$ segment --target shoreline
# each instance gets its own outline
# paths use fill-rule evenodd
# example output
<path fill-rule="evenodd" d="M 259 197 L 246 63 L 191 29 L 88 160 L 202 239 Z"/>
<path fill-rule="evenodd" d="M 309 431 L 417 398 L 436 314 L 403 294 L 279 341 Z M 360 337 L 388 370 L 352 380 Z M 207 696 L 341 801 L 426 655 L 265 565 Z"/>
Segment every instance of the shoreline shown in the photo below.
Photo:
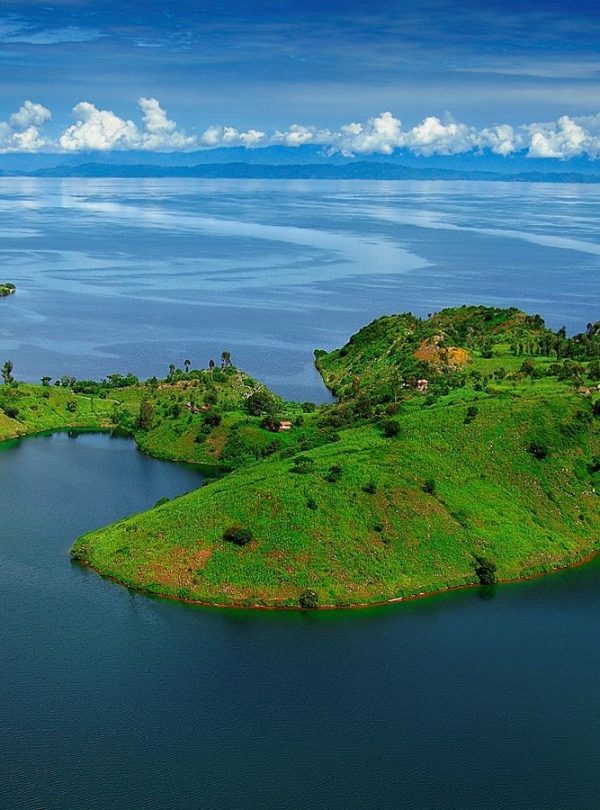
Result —
<path fill-rule="evenodd" d="M 228 609 L 254 611 L 313 613 L 325 611 L 357 611 L 426 599 L 452 592 L 480 588 L 489 589 L 499 585 L 524 583 L 556 574 L 568 569 L 576 569 L 591 562 L 600 555 L 600 548 L 590 552 L 585 552 L 570 561 L 556 564 L 545 570 L 506 579 L 500 579 L 492 585 L 482 585 L 478 582 L 459 584 L 405 596 L 393 597 L 383 600 L 345 604 L 323 604 L 315 608 L 308 609 L 295 605 L 268 605 L 260 604 L 211 602 L 155 592 L 143 587 L 126 583 L 115 576 L 103 573 L 91 563 L 83 559 L 71 557 L 71 563 L 93 572 L 101 578 L 135 593 L 146 596 L 207 608 L 223 610 Z"/>

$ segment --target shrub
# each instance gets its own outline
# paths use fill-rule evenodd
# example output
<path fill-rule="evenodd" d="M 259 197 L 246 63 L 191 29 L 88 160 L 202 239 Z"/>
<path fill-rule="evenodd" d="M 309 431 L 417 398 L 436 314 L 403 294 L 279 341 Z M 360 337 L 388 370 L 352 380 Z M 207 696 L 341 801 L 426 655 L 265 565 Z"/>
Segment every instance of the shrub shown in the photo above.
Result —
<path fill-rule="evenodd" d="M 313 511 L 316 511 L 318 507 L 316 502 L 313 497 L 309 497 L 307 500 L 306 504 L 307 508 Z"/>
<path fill-rule="evenodd" d="M 160 498 L 155 502 L 154 507 L 159 507 L 169 502 L 171 500 L 167 497 L 164 496 Z"/>
<path fill-rule="evenodd" d="M 307 589 L 300 594 L 298 602 L 300 607 L 305 610 L 312 609 L 317 609 L 319 602 L 318 594 L 313 590 Z"/>
<path fill-rule="evenodd" d="M 478 413 L 478 409 L 476 405 L 470 405 L 467 409 L 465 415 L 464 424 L 470 424 L 476 417 Z"/>
<path fill-rule="evenodd" d="M 381 422 L 380 426 L 383 434 L 387 438 L 392 438 L 397 436 L 400 432 L 400 426 L 396 420 L 388 419 Z"/>
<path fill-rule="evenodd" d="M 363 488 L 363 492 L 367 493 L 368 494 L 375 494 L 377 490 L 376 484 L 372 481 L 369 481 Z"/>
<path fill-rule="evenodd" d="M 3 409 L 6 416 L 12 419 L 17 419 L 19 415 L 19 411 L 17 408 L 9 406 L 5 406 Z"/>
<path fill-rule="evenodd" d="M 332 465 L 325 476 L 325 480 L 331 483 L 336 483 L 341 479 L 342 475 L 342 467 L 339 465 Z"/>
<path fill-rule="evenodd" d="M 549 452 L 548 446 L 544 442 L 537 440 L 532 440 L 527 446 L 527 451 L 538 460 L 543 460 L 548 456 Z"/>
<path fill-rule="evenodd" d="M 317 406 L 314 403 L 310 402 L 305 402 L 303 403 L 302 404 L 302 411 L 305 413 L 311 413 L 315 411 Z"/>
<path fill-rule="evenodd" d="M 212 427 L 216 427 L 220 425 L 222 420 L 222 416 L 218 413 L 214 411 L 207 411 L 204 416 L 204 424 Z"/>
<path fill-rule="evenodd" d="M 312 471 L 314 467 L 314 461 L 311 457 L 299 455 L 293 459 L 293 465 L 290 471 L 297 474 L 304 474 L 308 473 Z"/>
<path fill-rule="evenodd" d="M 253 534 L 249 529 L 239 526 L 231 526 L 224 531 L 223 536 L 223 540 L 227 542 L 231 542 L 239 546 L 243 546 L 249 543 L 253 538 Z"/>
<path fill-rule="evenodd" d="M 481 585 L 491 585 L 497 583 L 497 567 L 495 563 L 489 559 L 481 556 L 475 556 L 476 563 L 475 572 Z"/>
<path fill-rule="evenodd" d="M 77 404 L 76 400 L 70 399 L 66 404 L 66 409 L 70 412 L 75 412 L 77 409 Z"/>
<path fill-rule="evenodd" d="M 428 494 L 435 495 L 436 491 L 436 483 L 434 479 L 430 478 L 431 479 L 427 479 L 423 482 L 422 489 L 423 492 Z"/>

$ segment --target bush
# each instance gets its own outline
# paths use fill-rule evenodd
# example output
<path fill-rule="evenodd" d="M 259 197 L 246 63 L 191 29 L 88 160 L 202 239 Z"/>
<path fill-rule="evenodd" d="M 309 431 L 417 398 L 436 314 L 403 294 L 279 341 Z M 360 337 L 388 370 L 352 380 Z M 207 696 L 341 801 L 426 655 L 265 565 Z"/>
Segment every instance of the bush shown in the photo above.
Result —
<path fill-rule="evenodd" d="M 76 400 L 70 399 L 66 404 L 66 409 L 70 412 L 75 412 L 77 409 L 77 404 Z"/>
<path fill-rule="evenodd" d="M 342 467 L 339 465 L 332 465 L 325 476 L 325 480 L 331 483 L 336 483 L 341 479 L 342 475 Z"/>
<path fill-rule="evenodd" d="M 306 504 L 307 508 L 313 511 L 316 511 L 318 507 L 316 502 L 313 497 L 309 497 L 307 500 Z"/>
<path fill-rule="evenodd" d="M 160 498 L 155 502 L 154 507 L 159 507 L 169 502 L 171 500 L 167 497 L 164 496 Z"/>
<path fill-rule="evenodd" d="M 302 411 L 305 413 L 311 413 L 315 411 L 317 406 L 314 403 L 310 402 L 305 402 L 303 403 L 302 404 Z"/>
<path fill-rule="evenodd" d="M 428 494 L 435 495 L 436 491 L 436 483 L 434 479 L 430 478 L 431 479 L 427 479 L 423 482 L 422 489 L 423 492 Z"/>
<path fill-rule="evenodd" d="M 9 406 L 5 406 L 3 410 L 6 416 L 12 419 L 17 419 L 19 415 L 19 411 L 17 408 Z"/>
<path fill-rule="evenodd" d="M 300 594 L 298 602 L 300 607 L 305 610 L 312 609 L 317 609 L 319 602 L 318 594 L 313 590 L 307 589 Z"/>
<path fill-rule="evenodd" d="M 476 405 L 472 405 L 467 408 L 464 421 L 464 424 L 470 424 L 476 417 L 478 413 L 478 409 Z"/>
<path fill-rule="evenodd" d="M 363 488 L 363 492 L 364 492 L 368 494 L 375 494 L 377 490 L 376 484 L 374 482 L 370 481 Z"/>
<path fill-rule="evenodd" d="M 380 426 L 384 436 L 387 438 L 392 438 L 397 436 L 400 432 L 400 425 L 395 420 L 389 419 L 381 422 Z"/>
<path fill-rule="evenodd" d="M 537 440 L 532 440 L 527 446 L 527 451 L 538 460 L 543 460 L 548 456 L 549 452 L 548 446 L 544 442 Z"/>
<path fill-rule="evenodd" d="M 481 585 L 491 585 L 497 583 L 497 567 L 495 563 L 487 558 L 478 556 L 476 556 L 476 563 L 475 572 Z"/>
<path fill-rule="evenodd" d="M 218 413 L 213 411 L 209 411 L 205 413 L 203 423 L 211 427 L 216 427 L 220 425 L 222 420 L 222 416 Z"/>
<path fill-rule="evenodd" d="M 304 474 L 308 473 L 312 471 L 314 467 L 314 461 L 311 457 L 298 455 L 293 460 L 293 466 L 290 471 L 297 474 Z"/>
<path fill-rule="evenodd" d="M 253 534 L 249 529 L 239 526 L 233 526 L 226 529 L 223 534 L 223 540 L 227 542 L 231 542 L 239 546 L 243 546 L 249 543 L 253 538 Z"/>

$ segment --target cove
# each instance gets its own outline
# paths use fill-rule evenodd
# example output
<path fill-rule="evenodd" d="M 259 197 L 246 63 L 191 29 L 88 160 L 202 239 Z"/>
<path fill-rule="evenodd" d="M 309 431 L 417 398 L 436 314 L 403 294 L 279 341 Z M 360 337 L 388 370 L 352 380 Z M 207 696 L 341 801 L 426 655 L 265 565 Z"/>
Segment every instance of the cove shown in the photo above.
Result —
<path fill-rule="evenodd" d="M 355 612 L 331 611 L 315 614 L 214 610 L 149 598 L 129 591 L 69 562 L 69 547 L 77 535 L 199 485 L 195 470 L 146 458 L 131 441 L 102 434 L 81 434 L 72 439 L 64 433 L 7 443 L 0 452 L 0 684 L 0 807 L 21 810 L 40 808 L 264 808 L 300 807 L 335 808 L 596 807 L 600 778 L 600 646 L 600 562 L 492 591 L 459 591 L 416 602 Z"/>

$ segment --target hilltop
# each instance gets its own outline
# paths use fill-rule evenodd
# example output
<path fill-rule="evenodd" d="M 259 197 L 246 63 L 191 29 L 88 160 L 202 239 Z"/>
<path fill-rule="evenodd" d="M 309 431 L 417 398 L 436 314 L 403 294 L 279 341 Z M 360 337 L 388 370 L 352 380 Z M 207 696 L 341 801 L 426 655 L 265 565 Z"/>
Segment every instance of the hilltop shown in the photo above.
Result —
<path fill-rule="evenodd" d="M 318 368 L 339 402 L 321 407 L 282 402 L 263 389 L 212 427 L 198 414 L 191 414 L 190 430 L 207 431 L 205 442 L 214 447 L 233 446 L 236 470 L 194 492 L 82 537 L 73 548 L 74 558 L 127 585 L 157 594 L 221 605 L 276 606 L 354 605 L 403 598 L 451 587 L 525 577 L 569 564 L 596 552 L 600 535 L 600 394 L 600 328 L 594 323 L 574 338 L 546 328 L 542 319 L 513 309 L 462 307 L 443 311 L 423 320 L 409 314 L 382 317 L 363 329 L 338 351 L 316 352 Z M 152 429 L 146 439 L 136 434 L 139 443 L 152 451 Z M 219 435 L 225 421 L 234 422 L 235 428 Z M 284 417 L 290 429 L 280 433 Z"/>

